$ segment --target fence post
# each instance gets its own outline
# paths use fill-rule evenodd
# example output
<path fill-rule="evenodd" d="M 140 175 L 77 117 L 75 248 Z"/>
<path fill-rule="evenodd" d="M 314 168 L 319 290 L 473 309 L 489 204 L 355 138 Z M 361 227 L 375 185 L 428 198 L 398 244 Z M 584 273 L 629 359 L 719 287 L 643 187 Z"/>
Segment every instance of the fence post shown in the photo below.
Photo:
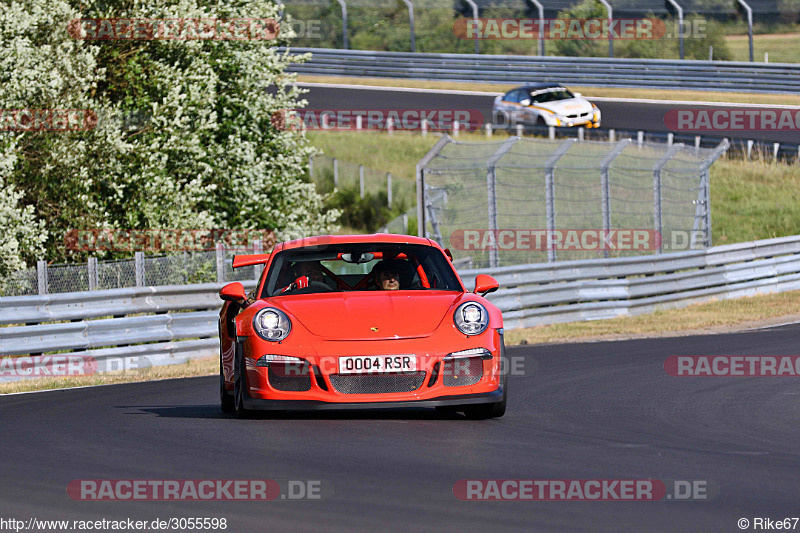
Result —
<path fill-rule="evenodd" d="M 564 155 L 571 146 L 578 141 L 575 139 L 567 139 L 560 145 L 545 163 L 546 210 L 547 228 L 546 242 L 548 258 L 548 262 L 553 262 L 557 260 L 556 251 L 552 246 L 552 240 L 556 226 L 555 221 L 554 198 L 554 171 L 556 162 Z"/>
<path fill-rule="evenodd" d="M 655 253 L 658 254 L 662 252 L 663 246 L 662 195 L 662 191 L 661 172 L 664 167 L 677 151 L 681 149 L 683 145 L 680 143 L 672 145 L 653 167 L 654 212 L 654 228 L 660 238 L 659 246 Z"/>
<path fill-rule="evenodd" d="M 421 127 L 420 125 L 421 131 L 422 138 L 427 137 L 428 129 L 428 121 L 424 118 L 421 122 Z"/>
<path fill-rule="evenodd" d="M 454 137 L 458 137 L 459 133 L 460 126 L 458 121 L 454 120 L 452 124 L 452 136 Z"/>
<path fill-rule="evenodd" d="M 338 188 L 338 159 L 334 157 L 333 160 L 333 170 L 334 188 Z"/>
<path fill-rule="evenodd" d="M 485 131 L 486 137 L 487 137 L 491 138 L 493 134 L 493 128 L 491 123 L 486 123 L 485 126 Z"/>
<path fill-rule="evenodd" d="M 640 148 L 643 144 L 644 136 L 644 132 L 642 131 L 638 131 L 637 134 L 637 143 Z"/>
<path fill-rule="evenodd" d="M 609 171 L 610 165 L 614 159 L 618 156 L 631 141 L 631 139 L 624 139 L 619 142 L 609 154 L 605 157 L 601 163 L 601 187 L 602 219 L 604 236 L 607 236 L 610 231 L 611 225 L 611 221 Z M 604 246 L 603 253 L 604 257 L 609 257 L 609 250 Z"/>
<path fill-rule="evenodd" d="M 403 228 L 403 232 L 404 234 L 408 234 L 408 216 L 405 212 L 402 216 Z"/>
<path fill-rule="evenodd" d="M 348 36 L 348 22 L 347 9 L 346 5 L 345 0 L 337 0 L 341 7 L 342 16 L 343 36 L 343 49 L 349 49 Z"/>
<path fill-rule="evenodd" d="M 747 158 L 749 159 L 751 158 L 751 154 L 754 143 L 754 141 L 752 140 L 747 140 Z"/>
<path fill-rule="evenodd" d="M 224 243 L 218 242 L 215 246 L 216 265 L 217 279 L 217 283 L 223 283 L 225 280 L 225 273 L 224 266 L 225 254 Z"/>
<path fill-rule="evenodd" d="M 92 256 L 88 258 L 87 264 L 88 284 L 89 290 L 97 290 L 98 284 L 98 263 L 96 257 Z"/>
<path fill-rule="evenodd" d="M 774 159 L 777 163 L 778 159 L 780 143 L 777 142 L 773 144 L 773 151 Z"/>
<path fill-rule="evenodd" d="M 615 129 L 609 129 L 609 133 L 608 131 L 609 137 L 609 142 L 615 142 L 616 140 Z"/>
<path fill-rule="evenodd" d="M 136 286 L 141 287 L 145 286 L 146 279 L 145 275 L 144 252 L 138 251 L 140 252 L 135 252 L 134 261 L 135 270 Z"/>
<path fill-rule="evenodd" d="M 364 198 L 365 194 L 364 171 L 364 166 L 360 164 L 358 166 L 359 175 L 359 179 L 360 197 Z"/>
<path fill-rule="evenodd" d="M 430 162 L 434 158 L 439 154 L 444 147 L 453 140 L 447 135 L 442 135 L 435 145 L 428 152 L 417 164 L 415 168 L 415 179 L 417 206 L 417 233 L 419 237 L 426 237 L 425 205 L 426 199 L 425 174 L 425 168 Z"/>
<path fill-rule="evenodd" d="M 391 208 L 392 204 L 392 174 L 387 172 L 387 207 Z"/>
<path fill-rule="evenodd" d="M 487 163 L 487 191 L 488 219 L 489 231 L 491 231 L 494 238 L 495 246 L 489 250 L 489 256 L 490 266 L 494 268 L 499 266 L 499 253 L 496 242 L 498 235 L 498 222 L 496 185 L 497 181 L 496 176 L 496 166 L 499 161 L 511 148 L 519 139 L 519 137 L 511 137 L 501 145 L 501 146 L 491 157 Z"/>
<path fill-rule="evenodd" d="M 579 127 L 578 130 L 578 140 L 580 141 L 584 141 L 584 139 L 585 131 L 583 127 Z"/>
<path fill-rule="evenodd" d="M 38 295 L 44 295 L 48 294 L 48 285 L 47 266 L 47 262 L 44 260 L 39 260 L 37 263 Z"/>
<path fill-rule="evenodd" d="M 261 239 L 257 239 L 253 241 L 253 254 L 259 254 L 263 253 L 263 243 Z M 261 276 L 264 266 L 263 264 L 254 265 L 254 277 L 256 282 L 258 282 Z"/>
<path fill-rule="evenodd" d="M 516 134 L 518 137 L 522 137 L 524 132 L 524 128 L 522 124 L 517 124 L 516 127 Z"/>
<path fill-rule="evenodd" d="M 548 126 L 548 137 L 550 140 L 554 140 L 555 138 L 555 127 L 553 126 Z"/>
<path fill-rule="evenodd" d="M 609 26 L 613 28 L 613 10 L 611 4 L 606 0 L 599 0 L 603 4 L 607 11 L 607 18 Z M 614 58 L 613 49 L 613 32 L 609 30 L 609 58 Z"/>

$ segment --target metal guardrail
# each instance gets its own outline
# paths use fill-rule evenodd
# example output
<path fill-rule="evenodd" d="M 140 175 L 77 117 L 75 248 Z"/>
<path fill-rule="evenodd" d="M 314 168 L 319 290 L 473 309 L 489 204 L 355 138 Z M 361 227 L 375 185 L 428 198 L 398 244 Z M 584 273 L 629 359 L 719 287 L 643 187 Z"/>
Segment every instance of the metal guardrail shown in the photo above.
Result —
<path fill-rule="evenodd" d="M 504 313 L 505 327 L 511 329 L 560 322 L 597 319 L 649 312 L 658 308 L 679 307 L 702 301 L 800 289 L 800 235 L 717 247 L 704 250 L 635 257 L 573 261 L 460 271 L 465 283 L 471 287 L 477 274 L 492 274 L 502 287 L 489 297 Z M 176 363 L 217 353 L 218 283 L 87 292 L 54 295 L 0 298 L 0 324 L 29 324 L 0 327 L 0 353 L 4 356 L 48 353 L 74 357 L 93 357 L 98 372 L 118 368 L 120 358 L 135 358 L 139 367 Z M 21 378 L 7 376 L 0 372 L 0 382 Z M 103 318 L 124 313 L 125 318 Z M 244 284 L 250 289 L 255 282 L 249 281 Z"/>
<path fill-rule="evenodd" d="M 407 79 L 520 84 L 534 81 L 612 87 L 729 91 L 769 93 L 797 93 L 800 89 L 800 64 L 760 63 L 717 61 L 525 56 L 472 54 L 441 54 L 302 48 L 289 48 L 292 53 L 313 53 L 312 58 L 307 62 L 293 65 L 290 70 L 303 74 L 403 78 Z"/>
<path fill-rule="evenodd" d="M 572 261 L 549 264 L 512 266 L 493 269 L 465 270 L 460 273 L 466 283 L 471 284 L 477 274 L 485 273 L 493 275 L 502 287 L 491 300 L 503 310 L 506 329 L 511 329 L 578 320 L 590 320 L 645 313 L 661 308 L 679 307 L 710 300 L 800 289 L 800 235 L 782 238 L 720 246 L 703 250 L 638 257 Z"/>

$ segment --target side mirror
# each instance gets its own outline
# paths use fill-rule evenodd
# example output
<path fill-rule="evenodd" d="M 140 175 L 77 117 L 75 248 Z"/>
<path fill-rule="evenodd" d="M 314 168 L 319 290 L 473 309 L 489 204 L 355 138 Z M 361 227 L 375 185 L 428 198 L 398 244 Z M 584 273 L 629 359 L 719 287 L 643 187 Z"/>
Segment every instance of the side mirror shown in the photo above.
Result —
<path fill-rule="evenodd" d="M 527 107 L 531 105 L 531 100 L 529 99 L 523 99 L 520 103 L 522 106 Z"/>
<path fill-rule="evenodd" d="M 247 298 L 243 284 L 239 282 L 234 282 L 224 286 L 220 291 L 219 295 L 222 300 L 229 301 L 241 304 L 245 302 Z"/>
<path fill-rule="evenodd" d="M 573 92 L 573 96 L 576 98 L 578 98 L 582 97 L 582 93 L 576 92 L 574 94 Z"/>
<path fill-rule="evenodd" d="M 448 258 L 450 262 L 453 262 L 453 256 L 449 248 L 445 248 L 444 251 L 445 254 Z"/>
<path fill-rule="evenodd" d="M 480 274 L 476 276 L 475 283 L 475 288 L 474 293 L 484 296 L 489 293 L 496 291 L 499 287 L 499 283 L 491 276 L 484 274 Z"/>

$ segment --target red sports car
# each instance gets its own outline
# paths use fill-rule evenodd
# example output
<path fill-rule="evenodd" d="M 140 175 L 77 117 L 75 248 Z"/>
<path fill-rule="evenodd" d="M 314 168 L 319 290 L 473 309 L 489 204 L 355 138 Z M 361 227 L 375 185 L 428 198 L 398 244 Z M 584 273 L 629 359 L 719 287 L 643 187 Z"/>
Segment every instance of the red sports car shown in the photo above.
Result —
<path fill-rule="evenodd" d="M 429 239 L 400 235 L 380 235 L 324 236 L 279 243 L 270 254 L 234 256 L 233 268 L 264 263 L 265 267 L 255 290 L 247 296 L 241 282 L 227 284 L 219 293 L 225 302 L 220 313 L 220 389 L 222 410 L 246 416 L 250 410 L 302 410 L 383 407 L 435 407 L 441 410 L 462 411 L 470 418 L 502 417 L 506 409 L 507 388 L 504 367 L 503 319 L 500 310 L 482 296 L 499 288 L 494 277 L 478 274 L 473 294 L 466 290 L 453 266 L 449 252 Z"/>

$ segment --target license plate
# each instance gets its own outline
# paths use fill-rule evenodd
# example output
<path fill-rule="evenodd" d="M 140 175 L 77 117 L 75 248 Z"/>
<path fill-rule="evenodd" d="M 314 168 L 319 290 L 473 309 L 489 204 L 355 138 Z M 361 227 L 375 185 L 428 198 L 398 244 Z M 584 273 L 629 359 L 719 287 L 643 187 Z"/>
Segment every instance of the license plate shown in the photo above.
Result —
<path fill-rule="evenodd" d="M 416 358 L 412 355 L 375 355 L 371 356 L 348 356 L 339 358 L 339 373 L 345 374 L 362 373 L 379 373 L 402 372 L 411 372 L 416 371 Z"/>

